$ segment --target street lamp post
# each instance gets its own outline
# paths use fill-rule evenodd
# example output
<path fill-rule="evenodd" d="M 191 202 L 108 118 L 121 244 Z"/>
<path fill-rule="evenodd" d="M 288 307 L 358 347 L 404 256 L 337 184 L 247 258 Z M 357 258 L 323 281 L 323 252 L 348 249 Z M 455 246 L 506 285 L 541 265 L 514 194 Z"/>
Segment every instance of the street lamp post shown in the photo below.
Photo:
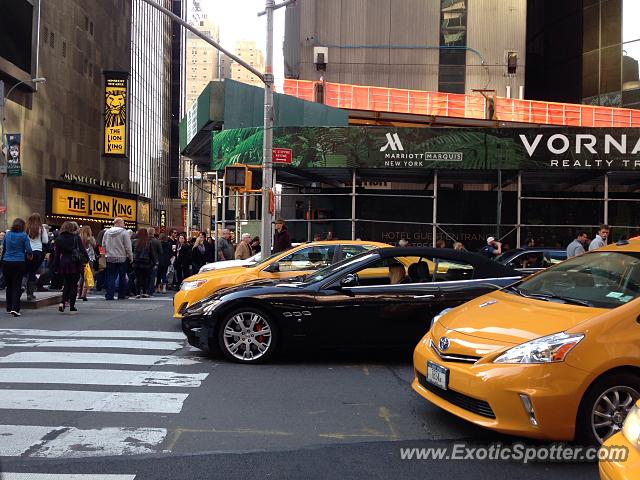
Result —
<path fill-rule="evenodd" d="M 2 157 L 2 164 L 0 167 L 0 171 L 3 175 L 3 198 L 2 205 L 4 209 L 3 224 L 2 229 L 5 230 L 8 228 L 8 168 L 7 147 L 5 144 L 5 133 L 4 129 L 5 113 L 5 99 L 8 99 L 15 88 L 22 84 L 28 83 L 25 81 L 21 81 L 12 86 L 5 95 L 4 90 L 4 82 L 0 79 L 0 150 Z M 30 81 L 35 84 L 46 82 L 46 78 L 42 77 L 31 78 Z"/>
<path fill-rule="evenodd" d="M 237 56 L 230 53 L 215 41 L 202 33 L 187 22 L 169 10 L 159 5 L 153 0 L 141 0 L 168 16 L 174 21 L 214 47 L 258 77 L 265 84 L 264 107 L 264 122 L 263 126 L 264 134 L 263 144 L 262 201 L 262 223 L 261 227 L 262 259 L 268 257 L 271 253 L 272 240 L 271 233 L 272 215 L 269 208 L 273 185 L 272 140 L 273 130 L 273 86 L 274 82 L 273 69 L 273 11 L 296 2 L 298 0 L 287 0 L 277 5 L 274 0 L 266 0 L 265 10 L 257 15 L 267 15 L 267 38 L 265 70 L 264 74 Z"/>

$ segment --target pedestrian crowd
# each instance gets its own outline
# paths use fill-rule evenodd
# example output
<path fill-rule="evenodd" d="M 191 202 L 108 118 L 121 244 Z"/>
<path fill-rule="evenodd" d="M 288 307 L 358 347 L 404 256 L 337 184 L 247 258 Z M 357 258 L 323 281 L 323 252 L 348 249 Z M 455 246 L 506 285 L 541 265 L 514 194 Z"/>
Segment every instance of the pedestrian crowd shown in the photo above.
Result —
<path fill-rule="evenodd" d="M 157 234 L 155 228 L 141 228 L 136 231 L 127 229 L 123 219 L 117 217 L 111 226 L 103 229 L 95 237 L 89 225 L 79 226 L 75 221 L 65 221 L 57 231 L 43 223 L 39 213 L 33 213 L 26 222 L 19 217 L 14 220 L 9 230 L 0 233 L 0 289 L 6 289 L 6 311 L 15 317 L 21 316 L 21 297 L 26 290 L 26 301 L 36 301 L 36 292 L 62 290 L 62 300 L 58 307 L 59 311 L 77 312 L 77 300 L 86 301 L 90 291 L 103 292 L 106 300 L 137 298 L 146 298 L 178 289 L 184 279 L 198 272 L 202 266 L 211 262 L 238 259 L 247 259 L 260 252 L 260 238 L 244 233 L 236 245 L 233 231 L 224 229 L 216 247 L 215 239 L 203 232 L 193 238 L 177 231 Z"/>

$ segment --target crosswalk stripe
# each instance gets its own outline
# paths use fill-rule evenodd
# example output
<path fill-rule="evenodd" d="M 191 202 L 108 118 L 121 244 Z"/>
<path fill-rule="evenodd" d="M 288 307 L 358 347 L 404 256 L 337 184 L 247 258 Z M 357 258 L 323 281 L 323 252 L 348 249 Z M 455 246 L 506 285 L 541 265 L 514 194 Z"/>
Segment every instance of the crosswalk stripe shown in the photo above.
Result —
<path fill-rule="evenodd" d="M 29 473 L 16 473 L 6 472 L 1 474 L 2 480 L 134 480 L 137 475 L 97 474 L 51 474 Z"/>
<path fill-rule="evenodd" d="M 0 396 L 0 409 L 34 410 L 67 411 L 115 412 L 146 413 L 180 413 L 188 394 L 170 393 L 101 392 L 62 390 L 3 390 Z"/>
<path fill-rule="evenodd" d="M 31 348 L 35 347 L 58 348 L 111 348 L 134 349 L 163 350 L 177 350 L 183 347 L 183 343 L 174 342 L 131 340 L 121 340 L 61 339 L 25 338 L 6 338 L 0 341 L 0 348 L 7 347 L 27 347 Z"/>
<path fill-rule="evenodd" d="M 145 428 L 111 427 L 84 430 L 73 427 L 8 425 L 0 425 L 0 455 L 5 456 L 17 456 L 59 458 L 81 458 L 101 456 L 139 455 L 157 453 L 161 444 L 167 436 L 167 430 L 163 428 Z"/>
<path fill-rule="evenodd" d="M 52 364 L 57 363 L 80 364 L 134 365 L 159 366 L 165 365 L 176 366 L 186 366 L 200 363 L 198 360 L 173 356 L 147 355 L 104 353 L 70 352 L 19 352 L 10 354 L 4 357 L 0 357 L 0 363 L 41 363 Z"/>
<path fill-rule="evenodd" d="M 182 332 L 146 331 L 136 330 L 53 330 L 31 329 L 0 329 L 0 336 L 24 336 L 37 337 L 42 336 L 46 337 L 101 338 L 134 338 L 147 339 L 184 340 L 185 336 Z"/>
<path fill-rule="evenodd" d="M 153 371 L 111 370 L 89 369 L 59 369 L 37 368 L 0 368 L 0 383 L 56 384 L 99 385 L 138 386 L 199 387 L 201 383 L 208 375 L 207 373 L 197 374 L 183 374 L 175 372 Z"/>

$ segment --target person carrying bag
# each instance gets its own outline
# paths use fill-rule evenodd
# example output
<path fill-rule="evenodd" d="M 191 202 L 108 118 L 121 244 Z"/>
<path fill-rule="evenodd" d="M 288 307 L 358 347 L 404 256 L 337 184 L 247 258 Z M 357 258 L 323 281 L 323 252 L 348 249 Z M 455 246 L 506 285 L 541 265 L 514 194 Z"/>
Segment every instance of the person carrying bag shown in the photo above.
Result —
<path fill-rule="evenodd" d="M 67 301 L 71 312 L 76 312 L 77 308 L 75 306 L 80 276 L 84 273 L 85 266 L 89 261 L 87 253 L 78 234 L 79 228 L 77 222 L 64 222 L 60 230 L 60 234 L 55 244 L 54 267 L 56 272 L 62 276 L 63 280 L 63 294 L 62 301 L 59 305 L 59 311 L 64 312 Z"/>

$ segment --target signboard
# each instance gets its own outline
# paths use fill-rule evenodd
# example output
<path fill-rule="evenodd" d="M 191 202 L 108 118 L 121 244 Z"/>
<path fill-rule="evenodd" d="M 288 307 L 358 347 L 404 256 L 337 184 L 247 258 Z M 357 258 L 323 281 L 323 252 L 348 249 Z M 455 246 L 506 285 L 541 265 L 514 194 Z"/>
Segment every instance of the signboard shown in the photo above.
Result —
<path fill-rule="evenodd" d="M 7 176 L 22 176 L 21 165 L 21 134 L 6 134 L 7 156 Z"/>
<path fill-rule="evenodd" d="M 167 225 L 167 214 L 166 210 L 160 210 L 160 224 L 159 224 L 161 231 L 164 231 Z"/>
<path fill-rule="evenodd" d="M 274 127 L 274 144 L 291 146 L 292 155 L 291 166 L 303 168 L 375 168 L 401 170 L 409 169 L 478 170 L 640 170 L 640 129 L 626 128 L 579 128 L 573 127 L 543 128 L 402 128 L 352 126 L 348 127 Z M 212 168 L 219 171 L 232 164 L 260 164 L 262 156 L 262 128 L 223 130 L 212 135 Z"/>
<path fill-rule="evenodd" d="M 151 214 L 150 216 L 151 207 L 150 202 L 141 200 L 138 203 L 138 223 L 148 225 L 150 225 L 151 221 Z"/>
<path fill-rule="evenodd" d="M 272 153 L 272 159 L 273 163 L 279 163 L 291 165 L 292 164 L 293 154 L 292 149 L 282 148 L 273 148 Z"/>
<path fill-rule="evenodd" d="M 104 148 L 103 152 L 105 156 L 126 156 L 127 119 L 127 86 L 128 72 L 104 72 L 105 78 L 104 107 Z"/>
<path fill-rule="evenodd" d="M 118 217 L 122 218 L 126 221 L 135 222 L 137 218 L 137 214 L 136 210 L 137 204 L 136 200 L 106 195 L 94 194 L 85 192 L 54 187 L 51 196 L 51 211 L 53 215 L 61 215 L 79 217 L 100 220 L 109 220 Z"/>

